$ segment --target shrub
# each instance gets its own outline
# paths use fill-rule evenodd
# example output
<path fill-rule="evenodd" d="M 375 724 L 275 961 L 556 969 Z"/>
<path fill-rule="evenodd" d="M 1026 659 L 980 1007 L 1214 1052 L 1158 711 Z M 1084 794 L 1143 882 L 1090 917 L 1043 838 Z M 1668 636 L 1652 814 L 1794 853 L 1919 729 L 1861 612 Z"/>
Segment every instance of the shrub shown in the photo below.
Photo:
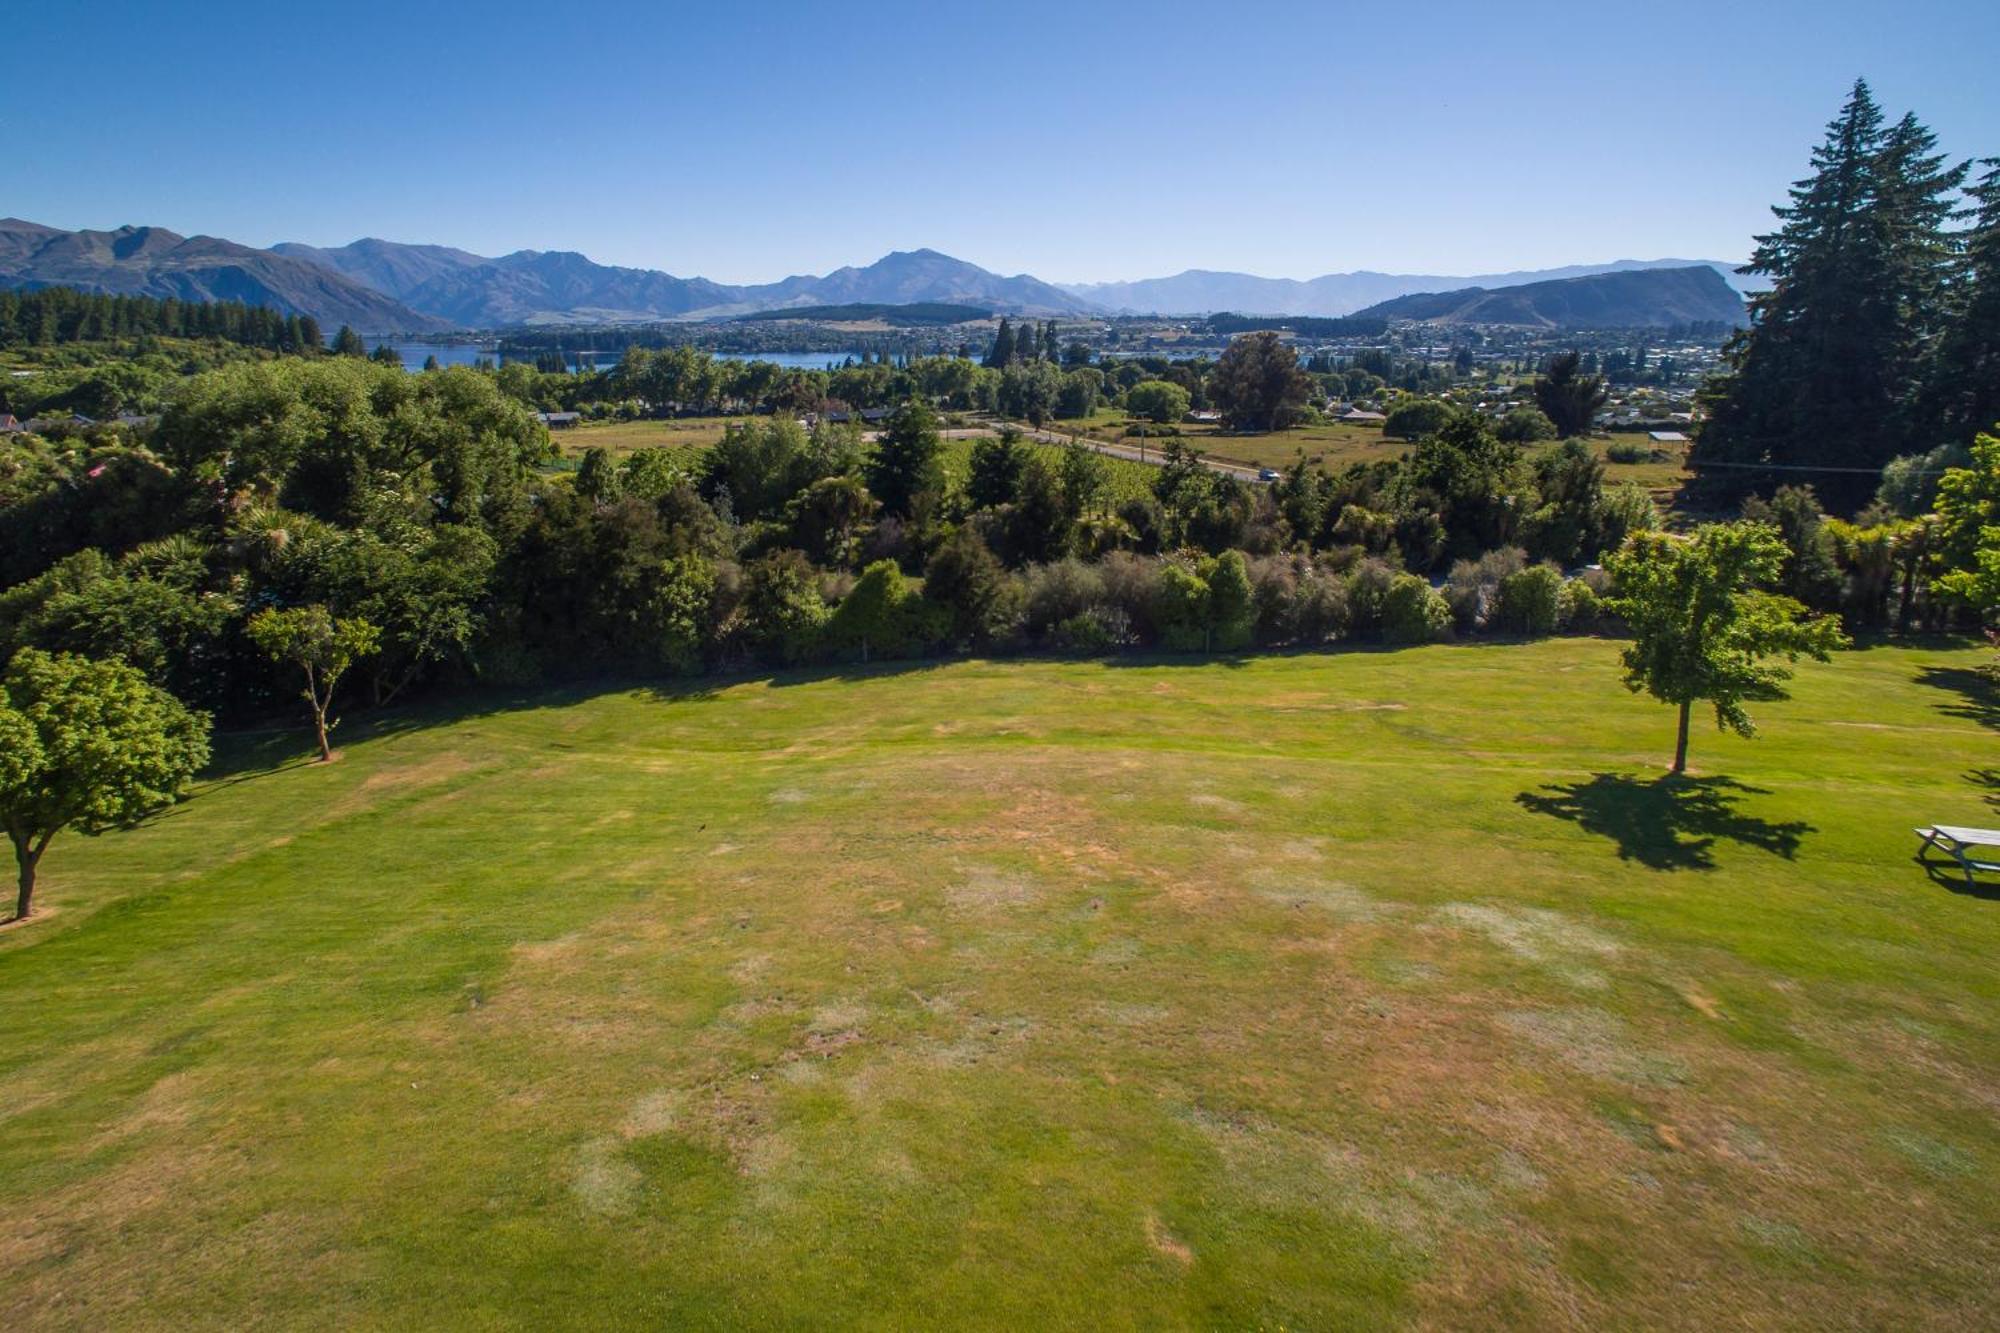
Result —
<path fill-rule="evenodd" d="M 1152 643 L 1158 640 L 1158 626 L 1153 614 L 1160 566 L 1158 561 L 1138 556 L 1128 552 L 1113 552 L 1098 563 L 1097 570 L 1103 591 L 1102 605 L 1107 614 L 1115 612 L 1138 643 Z"/>
<path fill-rule="evenodd" d="M 1452 418 L 1454 409 L 1441 399 L 1418 398 L 1401 403 L 1390 412 L 1384 422 L 1383 431 L 1386 437 L 1408 440 L 1414 440 L 1434 433 Z"/>
<path fill-rule="evenodd" d="M 1255 622 L 1255 606 L 1246 561 L 1242 551 L 1230 550 L 1217 557 L 1208 570 L 1210 646 L 1211 651 L 1230 652 L 1239 651 L 1251 645 Z"/>
<path fill-rule="evenodd" d="M 1255 638 L 1261 644 L 1278 644 L 1290 640 L 1293 631 L 1292 610 L 1297 587 L 1297 572 L 1300 561 L 1292 557 L 1261 557 L 1250 562 L 1249 571 L 1255 615 Z"/>
<path fill-rule="evenodd" d="M 1112 607 L 1095 607 L 1065 619 L 1052 627 L 1048 635 L 1048 643 L 1058 651 L 1089 655 L 1100 655 L 1129 647 L 1133 641 L 1129 620 L 1122 611 Z"/>
<path fill-rule="evenodd" d="M 1451 608 L 1442 596 L 1421 576 L 1406 573 L 1397 575 L 1392 579 L 1382 599 L 1382 632 L 1386 641 L 1396 643 L 1418 643 L 1435 641 L 1447 636 L 1452 618 Z"/>
<path fill-rule="evenodd" d="M 1140 552 L 1153 553 L 1160 551 L 1166 537 L 1166 515 L 1158 500 L 1150 496 L 1133 496 L 1122 500 L 1117 507 L 1115 517 L 1121 521 L 1132 535 L 1132 543 Z"/>
<path fill-rule="evenodd" d="M 1610 462 L 1622 464 L 1633 464 L 1651 461 L 1652 452 L 1649 447 L 1630 441 L 1619 441 L 1607 446 L 1606 457 Z"/>
<path fill-rule="evenodd" d="M 813 660 L 822 650 L 821 635 L 828 615 L 812 566 L 801 552 L 783 549 L 759 559 L 746 569 L 742 608 L 746 632 L 753 646 L 766 661 L 792 666 Z"/>
<path fill-rule="evenodd" d="M 1954 442 L 1940 445 L 1925 453 L 1902 455 L 1892 459 L 1884 468 L 1876 499 L 1899 517 L 1909 518 L 1918 517 L 1930 511 L 1935 504 L 1939 479 L 1946 470 L 1971 466 L 1971 451 L 1966 445 Z"/>
<path fill-rule="evenodd" d="M 1371 556 L 1357 563 L 1347 578 L 1346 589 L 1350 626 L 1355 633 L 1376 633 L 1382 629 L 1384 603 L 1391 584 L 1399 574 L 1386 562 Z"/>
<path fill-rule="evenodd" d="M 1526 553 L 1517 547 L 1507 547 L 1483 553 L 1477 560 L 1460 560 L 1454 564 L 1448 576 L 1443 594 L 1452 611 L 1454 624 L 1461 632 L 1471 632 L 1486 626 L 1492 618 L 1502 581 L 1526 568 Z"/>
<path fill-rule="evenodd" d="M 1560 624 L 1563 581 L 1560 572 L 1551 565 L 1543 564 L 1520 570 L 1505 577 L 1499 585 L 1495 619 L 1500 626 L 1509 632 L 1533 637 L 1542 637 L 1554 633 Z"/>
<path fill-rule="evenodd" d="M 1030 635 L 1041 636 L 1059 624 L 1081 616 L 1103 601 L 1105 594 L 1104 578 L 1098 568 L 1073 557 L 1029 569 L 1026 574 L 1025 628 Z"/>
<path fill-rule="evenodd" d="M 871 564 L 840 601 L 825 626 L 825 641 L 837 653 L 864 661 L 914 656 L 935 636 L 936 617 L 910 586 L 895 562 L 884 560 Z"/>
<path fill-rule="evenodd" d="M 944 612 L 953 642 L 979 647 L 989 646 L 1009 637 L 1022 610 L 1021 586 L 1006 573 L 997 559 L 970 528 L 961 528 L 939 550 L 927 567 L 923 597 Z"/>
<path fill-rule="evenodd" d="M 1642 486 L 1628 482 L 1604 490 L 1601 512 L 1601 549 L 1607 553 L 1616 552 L 1633 533 L 1656 530 L 1660 525 L 1659 513 L 1649 493 Z"/>
<path fill-rule="evenodd" d="M 1302 573 L 1297 582 L 1291 612 L 1293 642 L 1302 645 L 1318 645 L 1341 638 L 1348 632 L 1350 617 L 1346 583 L 1338 577 L 1317 568 L 1310 568 Z"/>
<path fill-rule="evenodd" d="M 1256 613 L 1256 638 L 1264 644 L 1318 645 L 1344 636 L 1349 626 L 1349 609 L 1346 579 L 1321 564 L 1297 555 L 1252 560 L 1249 567 Z"/>
<path fill-rule="evenodd" d="M 1161 562 L 1154 590 L 1154 621 L 1158 628 L 1160 645 L 1168 651 L 1182 653 L 1207 651 L 1210 639 L 1209 612 L 1209 585 L 1188 560 L 1172 558 Z"/>
<path fill-rule="evenodd" d="M 1581 578 L 1572 578 L 1562 584 L 1558 613 L 1558 628 L 1574 632 L 1586 632 L 1596 627 L 1602 613 L 1599 596 L 1590 583 Z"/>
<path fill-rule="evenodd" d="M 1528 444 L 1556 439 L 1558 433 L 1555 424 L 1545 413 L 1534 407 L 1522 406 L 1509 410 L 1496 424 L 1496 434 L 1502 441 L 1515 444 Z"/>

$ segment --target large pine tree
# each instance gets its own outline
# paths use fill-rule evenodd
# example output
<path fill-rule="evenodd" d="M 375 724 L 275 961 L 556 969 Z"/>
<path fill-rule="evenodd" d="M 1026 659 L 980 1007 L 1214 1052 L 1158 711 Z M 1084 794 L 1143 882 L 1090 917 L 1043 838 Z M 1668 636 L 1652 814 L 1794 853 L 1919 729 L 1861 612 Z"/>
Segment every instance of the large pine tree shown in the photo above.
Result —
<path fill-rule="evenodd" d="M 1939 345 L 1932 369 L 1930 398 L 1937 441 L 1969 444 L 1979 432 L 2000 434 L 2000 305 L 2000 158 L 1982 161 L 1985 172 L 1965 191 L 1974 208 L 1972 228 L 1963 236 L 1959 275 L 1950 292 L 1949 326 Z"/>
<path fill-rule="evenodd" d="M 1768 276 L 1774 286 L 1751 299 L 1751 325 L 1728 348 L 1726 369 L 1707 394 L 1710 414 L 1692 456 L 1701 469 L 1701 491 L 1718 500 L 1789 481 L 1811 480 L 1833 508 L 1851 509 L 1867 501 L 1878 481 L 1869 471 L 1914 447 L 1911 405 L 1928 342 L 1938 331 L 1951 241 L 1943 231 L 1963 168 L 1945 169 L 1930 132 L 1909 116 L 1889 129 L 1865 82 L 1859 80 L 1811 160 L 1813 174 L 1791 187 L 1789 205 L 1773 208 L 1781 226 L 1761 237 L 1745 271 Z M 1802 476 L 1791 468 L 1856 469 Z"/>

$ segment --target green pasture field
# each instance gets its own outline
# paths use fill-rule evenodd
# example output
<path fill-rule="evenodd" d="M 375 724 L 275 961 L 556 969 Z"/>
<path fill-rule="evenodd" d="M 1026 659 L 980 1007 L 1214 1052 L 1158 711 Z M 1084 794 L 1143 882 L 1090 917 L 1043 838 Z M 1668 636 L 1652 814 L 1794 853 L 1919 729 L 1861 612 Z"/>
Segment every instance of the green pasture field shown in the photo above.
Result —
<path fill-rule="evenodd" d="M 1615 643 L 1577 639 L 1208 661 L 982 662 L 511 695 L 351 721 L 336 764 L 307 764 L 303 733 L 225 738 L 219 770 L 184 804 L 132 833 L 58 839 L 43 869 L 45 916 L 0 934 L 0 1274 L 8 1327 L 489 1326 L 1974 1327 L 1988 1318 L 2000 1235 L 2000 906 L 1912 863 L 1913 823 L 1993 823 L 1999 707 L 1968 648 L 1878 647 L 1803 670 L 1793 702 L 1761 706 L 1762 740 L 1697 736 L 1691 779 L 1664 779 L 1673 716 L 1618 685 Z"/>

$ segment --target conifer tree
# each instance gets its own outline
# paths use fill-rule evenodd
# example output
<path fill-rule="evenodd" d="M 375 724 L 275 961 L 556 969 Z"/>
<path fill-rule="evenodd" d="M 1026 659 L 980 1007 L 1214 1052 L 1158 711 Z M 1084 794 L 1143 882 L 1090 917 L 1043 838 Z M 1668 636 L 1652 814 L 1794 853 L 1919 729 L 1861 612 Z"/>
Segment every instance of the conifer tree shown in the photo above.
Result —
<path fill-rule="evenodd" d="M 1786 476 L 1756 466 L 1864 469 L 1860 472 L 1828 472 L 1814 478 L 1832 508 L 1849 511 L 1871 496 L 1877 479 L 1866 473 L 1909 449 L 1910 405 L 1922 350 L 1935 328 L 1950 243 L 1942 232 L 1959 172 L 1943 166 L 1929 131 L 1908 116 L 1889 129 L 1864 80 L 1858 82 L 1811 159 L 1813 174 L 1792 186 L 1789 205 L 1774 208 L 1779 228 L 1761 237 L 1745 271 L 1771 277 L 1773 288 L 1751 298 L 1751 324 L 1726 350 L 1726 369 L 1707 393 L 1710 414 L 1690 461 L 1714 464 L 1700 475 L 1701 489 L 1715 499 L 1768 490 Z"/>
<path fill-rule="evenodd" d="M 1984 172 L 1965 192 L 1973 207 L 1972 227 L 1964 236 L 1958 277 L 1951 294 L 1948 325 L 1929 373 L 1931 416 L 1939 442 L 1965 443 L 2000 422 L 2000 158 L 1983 160 Z"/>
<path fill-rule="evenodd" d="M 988 368 L 1002 369 L 1012 361 L 1014 354 L 1015 340 L 1009 319 L 1003 317 L 993 346 L 984 363 Z"/>

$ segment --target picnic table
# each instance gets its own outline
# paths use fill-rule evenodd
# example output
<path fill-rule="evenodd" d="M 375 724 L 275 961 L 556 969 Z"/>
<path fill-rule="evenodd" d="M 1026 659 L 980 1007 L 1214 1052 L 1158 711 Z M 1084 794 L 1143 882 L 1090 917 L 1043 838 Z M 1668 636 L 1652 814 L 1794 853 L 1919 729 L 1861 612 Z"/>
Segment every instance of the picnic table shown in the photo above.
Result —
<path fill-rule="evenodd" d="M 1928 853 L 1933 849 L 1942 851 L 1956 863 L 1964 874 L 1968 887 L 1976 887 L 1975 871 L 2000 875 L 2000 831 L 1983 829 L 1940 825 L 1915 830 L 1921 840 L 1917 860 L 1928 865 Z"/>

